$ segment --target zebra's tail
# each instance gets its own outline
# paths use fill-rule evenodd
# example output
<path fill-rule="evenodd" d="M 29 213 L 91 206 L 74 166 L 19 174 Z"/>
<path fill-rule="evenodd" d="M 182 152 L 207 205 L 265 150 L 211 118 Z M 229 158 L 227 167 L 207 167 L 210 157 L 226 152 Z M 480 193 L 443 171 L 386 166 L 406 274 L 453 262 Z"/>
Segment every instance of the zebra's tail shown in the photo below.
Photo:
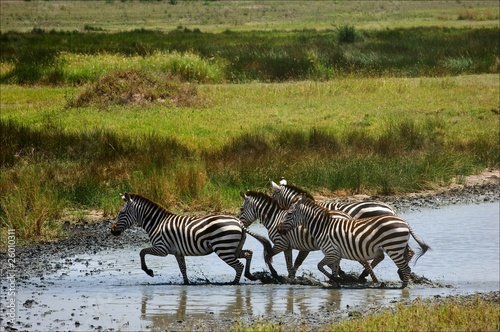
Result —
<path fill-rule="evenodd" d="M 272 255 L 273 247 L 269 240 L 263 236 L 255 233 L 249 230 L 249 229 L 242 225 L 243 230 L 250 235 L 258 240 L 264 247 L 264 259 L 267 265 L 273 264 L 272 263 Z"/>
<path fill-rule="evenodd" d="M 420 251 L 416 254 L 415 259 L 415 263 L 413 264 L 416 264 L 419 258 L 425 254 L 428 250 L 432 250 L 430 246 L 428 245 L 416 235 L 408 223 L 408 228 L 411 234 L 420 247 Z"/>

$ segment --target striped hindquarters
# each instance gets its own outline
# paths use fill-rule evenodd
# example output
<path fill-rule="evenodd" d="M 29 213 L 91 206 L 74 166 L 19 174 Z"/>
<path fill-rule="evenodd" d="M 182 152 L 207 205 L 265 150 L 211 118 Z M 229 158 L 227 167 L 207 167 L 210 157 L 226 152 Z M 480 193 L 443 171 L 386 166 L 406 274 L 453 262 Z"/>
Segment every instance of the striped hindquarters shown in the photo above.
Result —
<path fill-rule="evenodd" d="M 395 249 L 404 251 L 409 239 L 409 231 L 407 223 L 403 220 L 397 217 L 386 215 L 362 219 L 354 221 L 343 219 L 334 219 L 335 221 L 326 225 L 327 226 L 323 231 L 325 236 L 321 237 L 322 241 L 333 241 L 340 249 L 342 253 L 342 258 L 354 260 L 369 260 L 375 258 L 379 250 L 385 251 Z"/>

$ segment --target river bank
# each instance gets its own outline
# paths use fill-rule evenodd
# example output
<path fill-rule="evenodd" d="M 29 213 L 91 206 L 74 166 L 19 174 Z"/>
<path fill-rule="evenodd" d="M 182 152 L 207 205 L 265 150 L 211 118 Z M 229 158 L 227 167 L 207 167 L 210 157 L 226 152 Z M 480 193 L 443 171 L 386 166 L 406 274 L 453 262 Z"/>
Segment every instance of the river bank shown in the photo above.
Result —
<path fill-rule="evenodd" d="M 11 327 L 29 330 L 41 330 L 28 318 L 39 310 L 41 315 L 49 313 L 57 317 L 50 322 L 59 329 L 75 329 L 72 324 L 84 325 L 83 321 L 73 316 L 57 315 L 57 309 L 46 310 L 51 307 L 51 296 L 55 296 L 69 308 L 74 302 L 83 303 L 88 302 L 87 307 L 102 304 L 100 297 L 116 293 L 119 299 L 124 286 L 142 301 L 143 315 L 152 315 L 156 312 L 163 317 L 166 309 L 154 309 L 154 305 L 163 306 L 165 288 L 172 293 L 174 301 L 179 302 L 179 310 L 193 302 L 206 301 L 210 303 L 206 292 L 216 291 L 219 301 L 230 304 L 234 299 L 241 310 L 241 303 L 252 303 L 253 309 L 238 318 L 215 317 L 214 313 L 190 318 L 185 313 L 172 322 L 157 325 L 172 330 L 190 330 L 194 327 L 199 330 L 215 331 L 265 322 L 286 327 L 315 331 L 328 324 L 352 317 L 360 317 L 394 307 L 398 304 L 410 305 L 415 298 L 414 292 L 433 287 L 445 289 L 449 286 L 423 279 L 424 285 L 415 283 L 411 297 L 402 296 L 391 289 L 395 285 L 388 283 L 390 293 L 383 296 L 397 299 L 392 301 L 370 301 L 367 305 L 354 307 L 340 303 L 354 303 L 348 291 L 325 290 L 315 295 L 325 296 L 324 303 L 317 308 L 309 306 L 308 310 L 297 312 L 286 310 L 284 314 L 263 316 L 255 313 L 259 305 L 255 300 L 264 288 L 265 293 L 274 294 L 275 307 L 280 305 L 275 298 L 283 296 L 293 303 L 307 299 L 321 286 L 300 285 L 294 288 L 284 285 L 263 285 L 247 283 L 240 288 L 232 288 L 208 284 L 206 280 L 200 281 L 200 287 L 187 287 L 178 285 L 176 281 L 164 283 L 165 279 L 140 279 L 145 277 L 137 264 L 137 248 L 147 246 L 148 238 L 142 229 L 132 228 L 119 237 L 110 237 L 110 221 L 102 220 L 98 222 L 66 223 L 67 237 L 50 243 L 39 243 L 16 248 L 16 287 L 26 295 L 20 296 L 19 325 Z M 340 199 L 377 199 L 390 203 L 399 212 L 439 209 L 452 205 L 477 204 L 499 201 L 500 194 L 498 171 L 489 171 L 474 179 L 468 179 L 462 184 L 427 192 L 390 197 L 344 197 Z M 101 316 L 93 314 L 90 324 L 85 324 L 85 329 L 111 330 L 117 325 L 107 325 L 103 319 L 110 314 L 113 320 L 121 321 L 106 309 Z M 128 258 L 133 262 L 123 268 L 123 262 L 108 259 L 132 248 L 133 257 Z M 371 296 L 381 290 L 371 283 L 356 291 L 360 297 L 366 292 Z M 498 290 L 479 294 L 487 301 L 498 303 Z M 431 301 L 442 301 L 452 295 L 430 295 L 445 294 L 438 290 L 434 293 L 426 291 Z M 2 271 L 7 260 L 5 253 L 0 253 Z M 176 265 L 166 273 L 171 276 L 178 273 Z M 453 295 L 465 301 L 471 294 Z M 106 286 L 102 286 L 108 278 L 117 279 Z M 93 288 L 100 292 L 99 297 L 93 298 Z M 144 326 L 150 330 L 156 330 L 153 324 Z M 92 324 L 95 317 L 100 317 L 98 324 Z M 2 291 L 7 288 L 2 279 Z M 87 288 L 77 291 L 87 283 Z M 3 320 L 0 325 L 8 327 Z M 203 301 L 197 296 L 204 296 Z"/>
<path fill-rule="evenodd" d="M 96 222 L 65 223 L 64 228 L 68 236 L 57 241 L 39 243 L 16 248 L 16 262 L 18 266 L 23 266 L 20 277 L 40 276 L 47 273 L 57 272 L 61 267 L 57 264 L 48 269 L 50 262 L 60 260 L 77 254 L 88 253 L 96 253 L 101 250 L 110 249 L 119 249 L 131 243 L 148 243 L 147 234 L 140 228 L 132 228 L 118 237 L 110 238 L 110 220 L 101 220 Z M 321 196 L 316 199 L 361 200 L 377 200 L 385 202 L 393 206 L 398 213 L 410 211 L 417 211 L 424 208 L 437 208 L 449 205 L 464 204 L 476 204 L 488 202 L 495 202 L 500 200 L 500 170 L 488 170 L 479 175 L 469 177 L 460 185 L 455 185 L 430 191 L 396 196 L 373 196 L 331 197 Z M 4 264 L 6 257 L 5 253 L 0 253 L 0 261 Z"/>

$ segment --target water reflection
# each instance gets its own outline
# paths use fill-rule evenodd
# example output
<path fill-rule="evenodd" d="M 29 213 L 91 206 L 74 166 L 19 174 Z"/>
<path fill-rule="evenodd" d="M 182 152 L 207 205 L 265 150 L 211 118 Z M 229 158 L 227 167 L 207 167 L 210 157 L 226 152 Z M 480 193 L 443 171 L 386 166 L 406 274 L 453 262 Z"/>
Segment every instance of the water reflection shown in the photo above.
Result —
<path fill-rule="evenodd" d="M 410 292 L 399 289 L 377 289 L 373 288 L 359 289 L 328 289 L 311 286 L 283 285 L 249 285 L 231 286 L 209 285 L 183 286 L 169 285 L 143 286 L 143 293 L 140 311 L 140 320 L 150 322 L 147 327 L 162 329 L 178 324 L 200 320 L 217 320 L 221 319 L 234 320 L 240 317 L 278 315 L 299 315 L 304 317 L 323 311 L 342 311 L 347 312 L 358 307 L 378 306 L 392 300 L 398 300 L 410 297 Z M 160 291 L 159 287 L 167 287 Z"/>
<path fill-rule="evenodd" d="M 218 285 L 186 286 L 167 285 L 165 286 L 144 287 L 141 305 L 141 312 L 140 316 L 141 320 L 151 321 L 153 327 L 163 328 L 167 325 L 191 320 L 230 317 L 228 318 L 238 317 L 242 315 L 253 315 L 252 298 L 252 293 L 250 287 L 240 286 L 222 286 Z M 168 292 L 159 292 L 158 287 L 168 287 Z"/>

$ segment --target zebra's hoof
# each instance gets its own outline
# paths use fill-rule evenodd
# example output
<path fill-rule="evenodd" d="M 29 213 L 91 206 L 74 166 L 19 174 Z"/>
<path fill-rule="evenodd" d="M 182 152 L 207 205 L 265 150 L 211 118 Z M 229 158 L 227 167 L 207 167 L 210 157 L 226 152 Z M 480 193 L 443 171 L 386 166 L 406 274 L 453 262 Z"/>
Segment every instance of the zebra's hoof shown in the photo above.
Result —
<path fill-rule="evenodd" d="M 253 281 L 254 281 L 258 280 L 258 278 L 252 274 L 245 274 L 245 277 L 250 280 Z"/>

